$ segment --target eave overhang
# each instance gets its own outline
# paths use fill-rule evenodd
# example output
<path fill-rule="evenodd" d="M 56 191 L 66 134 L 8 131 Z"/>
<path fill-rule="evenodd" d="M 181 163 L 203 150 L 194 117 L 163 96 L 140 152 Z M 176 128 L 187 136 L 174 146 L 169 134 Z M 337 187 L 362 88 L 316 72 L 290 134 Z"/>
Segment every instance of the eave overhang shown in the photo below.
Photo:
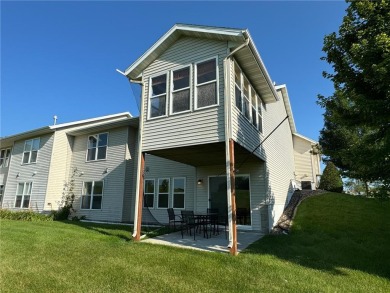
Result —
<path fill-rule="evenodd" d="M 216 27 L 189 25 L 185 24 L 176 24 L 151 47 L 131 65 L 125 71 L 125 75 L 131 80 L 140 80 L 142 76 L 142 72 L 156 59 L 171 46 L 181 37 L 186 37 L 203 38 L 229 42 L 236 44 L 235 48 L 231 48 L 231 52 L 249 40 L 248 45 L 237 51 L 233 55 L 257 92 L 260 94 L 264 103 L 270 103 L 278 100 L 278 96 L 268 73 L 250 35 L 248 30 Z"/>

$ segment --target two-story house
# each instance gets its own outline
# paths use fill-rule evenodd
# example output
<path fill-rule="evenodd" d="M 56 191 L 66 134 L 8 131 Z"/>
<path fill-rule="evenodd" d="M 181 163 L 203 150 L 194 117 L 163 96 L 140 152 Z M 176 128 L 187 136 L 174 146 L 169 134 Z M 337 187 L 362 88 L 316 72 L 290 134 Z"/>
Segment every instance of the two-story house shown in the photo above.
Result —
<path fill-rule="evenodd" d="M 296 180 L 295 171 L 294 137 L 296 130 L 285 86 L 274 86 L 248 30 L 176 24 L 123 73 L 132 82 L 141 84 L 142 90 L 138 152 L 137 189 L 134 236 L 139 239 L 144 191 L 146 201 L 150 201 L 151 195 L 156 196 L 154 214 L 157 218 L 166 216 L 165 209 L 169 207 L 180 209 L 205 210 L 209 207 L 217 208 L 227 214 L 229 219 L 230 245 L 234 254 L 237 244 L 236 233 L 237 225 L 242 229 L 269 230 L 281 214 L 293 191 L 292 182 Z M 161 170 L 154 177 L 144 173 L 146 153 L 190 166 L 193 174 L 189 176 L 185 173 L 173 178 Z M 319 174 L 319 170 L 311 173 Z"/>
<path fill-rule="evenodd" d="M 140 117 L 133 118 L 129 113 L 123 113 L 45 127 L 0 139 L 1 146 L 0 171 L 0 189 L 2 197 L 2 208 L 15 209 L 31 209 L 40 213 L 58 209 L 63 193 L 72 181 L 75 198 L 74 206 L 77 216 L 85 216 L 89 221 L 134 222 L 134 237 L 139 240 L 141 224 L 168 222 L 167 208 L 174 208 L 177 213 L 183 210 L 204 211 L 208 208 L 216 208 L 229 219 L 229 244 L 235 254 L 237 244 L 236 231 L 240 229 L 269 232 L 280 216 L 295 188 L 315 188 L 320 170 L 318 147 L 316 142 L 297 133 L 286 85 L 274 86 L 248 30 L 176 24 L 123 73 L 130 81 L 142 85 Z"/>

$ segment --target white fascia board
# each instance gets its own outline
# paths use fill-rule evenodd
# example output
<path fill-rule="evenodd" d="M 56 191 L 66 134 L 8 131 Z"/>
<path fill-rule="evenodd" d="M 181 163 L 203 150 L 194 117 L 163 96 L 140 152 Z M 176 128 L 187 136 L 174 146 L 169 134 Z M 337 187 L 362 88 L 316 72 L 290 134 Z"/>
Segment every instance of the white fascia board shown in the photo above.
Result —
<path fill-rule="evenodd" d="M 287 113 L 289 117 L 289 121 L 292 134 L 297 132 L 295 122 L 293 115 L 292 109 L 288 93 L 287 88 L 285 84 L 284 84 L 282 85 L 275 86 L 275 90 L 280 90 L 282 94 L 283 100 L 285 107 Z"/>
<path fill-rule="evenodd" d="M 126 76 L 129 76 L 132 71 L 136 68 L 147 58 L 159 47 L 170 37 L 174 34 L 180 31 L 197 32 L 215 34 L 223 35 L 228 36 L 238 37 L 243 34 L 244 30 L 238 29 L 232 29 L 216 27 L 198 26 L 194 25 L 180 24 L 176 24 L 166 33 L 154 44 L 143 54 L 131 65 L 124 72 Z"/>
<path fill-rule="evenodd" d="M 318 142 L 314 140 L 302 135 L 298 133 L 294 133 L 292 134 L 302 139 L 306 140 L 315 145 L 316 144 L 318 144 Z"/>
<path fill-rule="evenodd" d="M 257 61 L 261 71 L 266 79 L 267 82 L 275 98 L 275 101 L 278 101 L 279 99 L 275 88 L 268 72 L 257 49 L 249 32 L 249 30 L 245 30 L 245 33 L 249 39 L 249 45 L 254 56 Z"/>
<path fill-rule="evenodd" d="M 66 123 L 55 125 L 50 126 L 49 125 L 50 129 L 55 129 L 82 124 L 87 123 L 96 122 L 100 120 L 105 120 L 110 119 L 121 118 L 125 119 L 132 118 L 132 115 L 128 112 L 123 112 L 121 113 L 115 114 L 93 118 L 82 120 Z"/>

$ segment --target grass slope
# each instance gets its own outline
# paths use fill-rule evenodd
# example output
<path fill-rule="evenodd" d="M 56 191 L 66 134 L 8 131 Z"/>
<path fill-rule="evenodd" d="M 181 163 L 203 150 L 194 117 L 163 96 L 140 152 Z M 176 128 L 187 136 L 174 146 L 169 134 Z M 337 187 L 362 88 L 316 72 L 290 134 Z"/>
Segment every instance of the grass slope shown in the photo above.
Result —
<path fill-rule="evenodd" d="M 290 236 L 268 236 L 255 243 L 237 257 L 222 254 L 196 251 L 133 242 L 130 238 L 130 227 L 67 222 L 21 222 L 6 220 L 1 221 L 0 248 L 0 292 L 198 292 L 390 292 L 390 239 L 389 218 L 390 202 L 359 198 L 337 194 L 327 194 L 305 200 L 300 206 Z"/>

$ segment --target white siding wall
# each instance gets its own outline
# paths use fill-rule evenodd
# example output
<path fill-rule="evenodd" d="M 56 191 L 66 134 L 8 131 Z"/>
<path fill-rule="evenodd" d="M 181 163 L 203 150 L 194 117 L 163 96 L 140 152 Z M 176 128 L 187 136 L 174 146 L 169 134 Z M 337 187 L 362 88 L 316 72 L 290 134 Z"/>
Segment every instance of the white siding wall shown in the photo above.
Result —
<path fill-rule="evenodd" d="M 225 58 L 227 50 L 227 43 L 223 42 L 204 39 L 188 38 L 181 38 L 149 66 L 143 73 L 143 80 L 145 84 L 145 88 L 143 100 L 143 109 L 145 118 L 143 137 L 143 151 L 167 148 L 178 147 L 199 144 L 219 142 L 224 140 L 224 82 L 223 59 Z M 151 120 L 147 120 L 148 101 L 149 93 L 149 77 L 153 75 L 166 73 L 170 70 L 180 66 L 188 65 L 218 56 L 219 76 L 219 106 L 204 109 L 194 110 L 194 91 L 192 91 L 192 112 L 158 118 Z M 194 65 L 192 68 L 192 88 L 194 85 Z"/>
<path fill-rule="evenodd" d="M 88 135 L 83 135 L 75 137 L 73 151 L 72 168 L 76 167 L 80 171 L 84 172 L 83 175 L 75 177 L 75 189 L 76 198 L 74 204 L 77 216 L 85 215 L 88 220 L 122 222 L 122 217 L 123 199 L 124 195 L 126 162 L 125 161 L 126 156 L 127 134 L 127 127 L 111 129 L 105 131 L 101 131 L 98 133 L 109 132 L 107 154 L 106 160 L 86 162 L 86 155 Z M 102 210 L 81 210 L 80 196 L 81 196 L 83 182 L 88 182 L 90 181 L 104 181 L 104 187 L 102 205 Z M 109 172 L 104 172 L 107 167 Z M 92 135 L 97 133 L 89 133 Z"/>
<path fill-rule="evenodd" d="M 287 119 L 264 143 L 266 166 L 266 176 L 268 183 L 268 193 L 267 195 L 271 203 L 269 211 L 269 222 L 270 228 L 276 223 L 283 211 L 285 206 L 289 201 L 293 191 L 291 186 L 291 182 L 294 178 L 294 159 L 292 135 L 288 121 Z M 266 105 L 266 109 L 263 113 L 263 119 L 264 135 L 266 135 L 272 131 L 287 115 L 282 98 L 279 101 Z"/>
<path fill-rule="evenodd" d="M 51 158 L 54 134 L 40 135 L 40 148 L 38 152 L 37 162 L 30 164 L 22 164 L 22 160 L 25 141 L 26 140 L 16 141 L 13 148 L 7 182 L 3 199 L 3 208 L 12 209 L 14 208 L 17 186 L 19 182 L 32 182 L 32 192 L 30 200 L 30 208 L 35 211 L 42 212 L 44 205 L 46 192 Z M 29 139 L 38 138 L 36 137 L 32 137 Z M 16 175 L 19 173 L 18 178 Z"/>
<path fill-rule="evenodd" d="M 52 156 L 50 164 L 50 170 L 48 180 L 48 185 L 46 198 L 44 208 L 46 210 L 57 210 L 61 201 L 63 194 L 63 189 L 68 179 L 70 164 L 72 156 L 72 151 L 73 137 L 67 135 L 64 130 L 59 130 L 55 132 L 54 137 L 53 145 Z"/>
<path fill-rule="evenodd" d="M 160 223 L 167 223 L 168 219 L 167 208 L 159 209 L 157 206 L 157 196 L 158 178 L 170 178 L 169 207 L 172 207 L 172 181 L 174 177 L 186 177 L 185 209 L 190 210 L 194 210 L 195 183 L 196 185 L 195 176 L 195 167 L 188 165 L 165 159 L 147 154 L 145 158 L 145 179 L 155 179 L 155 194 L 154 207 L 149 209 L 152 216 Z M 144 207 L 143 212 L 143 222 L 153 222 L 154 219 L 148 218 L 148 213 Z M 180 209 L 175 209 L 175 214 L 180 214 Z"/>

